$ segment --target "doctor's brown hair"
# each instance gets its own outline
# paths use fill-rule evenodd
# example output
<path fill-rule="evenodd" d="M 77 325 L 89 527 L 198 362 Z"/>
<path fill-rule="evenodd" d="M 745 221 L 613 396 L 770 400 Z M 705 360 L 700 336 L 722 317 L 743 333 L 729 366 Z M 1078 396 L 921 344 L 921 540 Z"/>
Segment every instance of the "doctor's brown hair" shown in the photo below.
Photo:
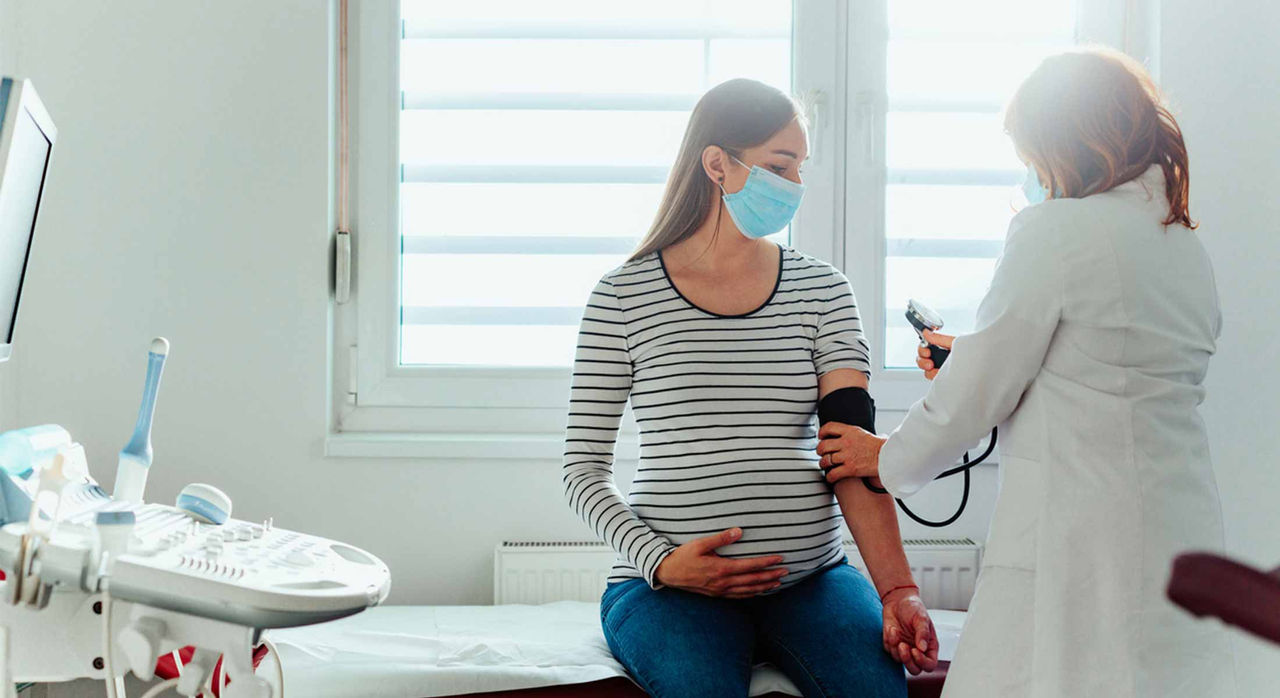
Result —
<path fill-rule="evenodd" d="M 709 215 L 719 199 L 716 185 L 707 177 L 702 164 L 702 152 L 708 146 L 715 145 L 736 157 L 744 150 L 762 144 L 793 121 L 805 122 L 800 105 L 781 90 L 751 79 L 737 78 L 717 85 L 704 94 L 694 107 L 675 162 L 670 171 L 658 212 L 650 228 L 628 260 L 632 261 L 678 242 L 692 235 Z"/>
<path fill-rule="evenodd" d="M 1189 185 L 1188 156 L 1182 133 L 1171 112 L 1164 104 L 1156 84 L 1141 64 L 1121 52 L 1104 48 L 1085 48 L 1049 57 L 1021 84 L 1007 108 L 1004 125 L 1021 156 L 1033 165 L 1043 181 L 1049 198 L 1080 198 L 1105 191 L 1141 176 L 1152 164 L 1162 167 L 1170 210 L 1163 223 L 1196 227 L 1188 212 Z"/>

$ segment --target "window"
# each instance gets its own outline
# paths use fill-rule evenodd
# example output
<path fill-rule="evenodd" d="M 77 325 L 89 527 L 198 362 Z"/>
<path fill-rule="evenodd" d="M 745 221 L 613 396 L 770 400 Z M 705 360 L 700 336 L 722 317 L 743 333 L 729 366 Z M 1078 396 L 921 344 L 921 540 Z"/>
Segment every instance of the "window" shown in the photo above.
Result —
<path fill-rule="evenodd" d="M 845 270 L 853 283 L 873 346 L 877 402 L 888 412 L 903 410 L 928 388 L 915 365 L 917 338 L 903 316 L 908 299 L 917 298 L 943 315 L 948 333 L 971 332 L 977 307 L 989 283 L 1010 220 L 1023 201 L 1017 189 L 1026 173 L 1002 127 L 1003 107 L 1022 79 L 1046 56 L 1087 41 L 1122 46 L 1139 43 L 1140 17 L 1129 17 L 1131 3 L 1111 3 L 1104 0 L 1048 0 L 1036 4 L 1010 0 L 976 0 L 960 3 L 938 0 L 895 0 L 883 3 L 852 3 L 848 49 L 849 133 L 847 159 Z"/>
<path fill-rule="evenodd" d="M 403 0 L 401 7 L 404 29 L 400 45 L 401 242 L 399 364 L 504 367 L 570 365 L 583 303 L 600 275 L 625 261 L 652 219 L 694 103 L 708 88 L 733 77 L 750 77 L 792 92 L 792 2 L 779 0 L 621 3 L 566 1 L 530 3 L 519 0 L 445 3 L 434 0 Z"/>
<path fill-rule="evenodd" d="M 494 448 L 528 457 L 527 443 L 537 434 L 548 451 L 562 429 L 577 322 L 595 280 L 625 259 L 653 218 L 670 163 L 674 160 L 691 109 L 706 88 L 735 76 L 754 77 L 803 98 L 811 125 L 806 208 L 782 235 L 793 245 L 829 259 L 835 255 L 843 132 L 842 42 L 842 0 L 661 0 L 643 3 L 605 3 L 586 0 L 441 2 L 373 0 L 350 5 L 354 280 L 352 301 L 336 311 L 332 433 L 463 434 L 454 453 L 466 454 L 478 433 L 503 432 Z M 398 449 L 364 448 L 353 438 L 327 440 L 328 452 L 396 455 Z"/>
<path fill-rule="evenodd" d="M 354 301 L 338 308 L 335 323 L 333 432 L 436 435 L 436 450 L 351 446 L 336 434 L 327 442 L 330 454 L 473 456 L 478 443 L 486 456 L 553 457 L 558 453 L 574 335 L 583 304 L 596 278 L 625 259 L 650 222 L 692 106 L 705 89 L 729 77 L 750 76 L 788 90 L 809 105 L 810 146 L 805 203 L 787 234 L 792 246 L 842 267 L 854 285 L 876 360 L 876 399 L 887 412 L 901 410 L 924 393 L 926 383 L 913 366 L 916 340 L 901 315 L 909 296 L 940 310 L 952 332 L 969 330 L 1000 250 L 1023 170 L 1002 130 L 1000 109 L 1016 85 L 1042 56 L 1083 40 L 1141 48 L 1148 20 L 1136 14 L 1142 3 L 1101 0 L 976 0 L 962 4 L 945 0 L 655 0 L 640 4 L 584 0 L 439 2 L 430 0 L 372 1 L 351 4 Z"/>
<path fill-rule="evenodd" d="M 902 316 L 908 299 L 914 296 L 943 315 L 948 332 L 971 332 L 976 309 L 991 275 L 1017 201 L 1014 190 L 1026 173 L 1003 130 L 1001 109 L 1021 80 L 1046 56 L 1069 48 L 1074 42 L 1075 22 L 1072 0 L 1012 3 L 1001 0 L 959 3 L 942 0 L 908 0 L 889 3 L 886 85 L 888 102 L 885 123 L 886 184 L 884 190 L 885 282 L 884 367 L 914 367 L 918 338 Z"/>

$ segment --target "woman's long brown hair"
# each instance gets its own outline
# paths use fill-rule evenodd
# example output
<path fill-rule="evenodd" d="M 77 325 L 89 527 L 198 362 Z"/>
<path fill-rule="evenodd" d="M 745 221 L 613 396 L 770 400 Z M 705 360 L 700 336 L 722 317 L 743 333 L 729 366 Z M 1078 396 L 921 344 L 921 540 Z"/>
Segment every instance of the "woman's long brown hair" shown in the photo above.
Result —
<path fill-rule="evenodd" d="M 1188 154 L 1180 128 L 1162 98 L 1154 80 L 1140 63 L 1120 52 L 1103 48 L 1084 48 L 1048 58 L 1021 85 L 1006 110 L 1005 127 L 1020 154 L 1032 164 L 1044 182 L 1050 198 L 1078 198 L 1102 192 L 1141 176 L 1153 164 L 1163 169 L 1166 193 L 1170 208 L 1164 223 L 1196 227 L 1188 212 L 1189 185 Z"/>
<path fill-rule="evenodd" d="M 748 79 L 733 79 L 716 86 L 703 95 L 693 110 L 677 157 L 668 177 L 663 197 L 653 223 L 628 261 L 637 259 L 687 238 L 705 221 L 717 199 L 718 190 L 703 170 L 702 153 L 707 146 L 716 145 L 737 157 L 742 150 L 762 144 L 792 121 L 802 117 L 797 103 L 780 90 L 757 81 Z"/>

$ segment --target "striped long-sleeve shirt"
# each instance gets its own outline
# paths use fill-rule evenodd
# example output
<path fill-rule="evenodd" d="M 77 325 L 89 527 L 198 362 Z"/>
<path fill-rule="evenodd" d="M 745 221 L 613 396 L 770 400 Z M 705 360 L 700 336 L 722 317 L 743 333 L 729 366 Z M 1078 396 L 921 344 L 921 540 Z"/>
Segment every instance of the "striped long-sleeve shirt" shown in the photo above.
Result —
<path fill-rule="evenodd" d="M 807 255 L 783 247 L 775 290 L 761 307 L 741 315 L 721 315 L 699 308 L 680 294 L 656 252 L 607 273 L 596 286 L 585 309 L 576 352 L 568 416 L 563 476 L 568 503 L 619 556 L 608 580 L 642 577 L 656 589 L 655 569 L 677 545 L 736 526 L 744 530 L 741 540 L 717 550 L 721 556 L 736 558 L 780 554 L 789 573 L 782 581 L 782 589 L 842 559 L 839 507 L 818 465 L 816 415 L 819 376 L 840 367 L 869 372 L 868 349 L 849 282 L 838 270 Z M 619 421 L 630 399 L 641 436 L 640 463 L 628 497 L 621 496 L 612 478 L 613 453 Z"/>

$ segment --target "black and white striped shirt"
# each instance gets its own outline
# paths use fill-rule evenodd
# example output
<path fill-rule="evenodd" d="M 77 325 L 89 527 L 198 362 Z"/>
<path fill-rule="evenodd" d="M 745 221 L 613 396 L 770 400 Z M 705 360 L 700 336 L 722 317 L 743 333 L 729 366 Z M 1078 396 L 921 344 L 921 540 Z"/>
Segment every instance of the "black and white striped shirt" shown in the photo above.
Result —
<path fill-rule="evenodd" d="M 719 315 L 695 306 L 674 288 L 659 253 L 652 253 L 605 274 L 586 305 L 579 335 L 569 406 L 563 475 L 569 505 L 620 554 L 608 581 L 642 577 L 659 589 L 653 572 L 677 545 L 736 526 L 743 530 L 742 539 L 717 551 L 726 558 L 781 554 L 789 571 L 781 589 L 841 560 L 840 511 L 818 465 L 815 411 L 819 376 L 837 368 L 850 368 L 869 373 L 869 355 L 851 287 L 844 275 L 826 263 L 784 247 L 774 291 L 761 307 L 741 315 Z M 614 485 L 612 466 L 617 428 L 630 398 L 640 433 L 640 464 L 626 500 Z"/>

